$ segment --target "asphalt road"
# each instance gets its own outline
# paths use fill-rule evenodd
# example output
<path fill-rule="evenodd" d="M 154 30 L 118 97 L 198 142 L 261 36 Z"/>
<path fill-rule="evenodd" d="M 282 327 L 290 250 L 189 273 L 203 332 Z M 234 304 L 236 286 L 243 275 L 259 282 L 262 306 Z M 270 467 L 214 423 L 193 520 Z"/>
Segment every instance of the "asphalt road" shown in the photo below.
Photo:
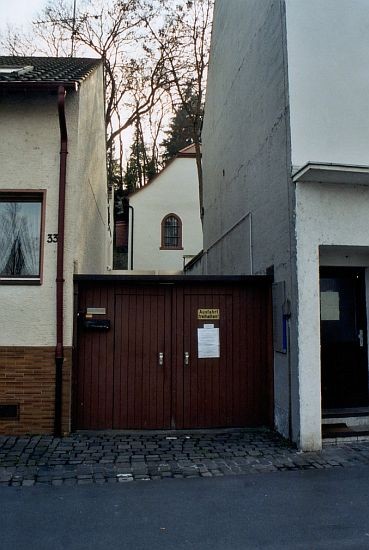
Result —
<path fill-rule="evenodd" d="M 1 487 L 0 492 L 0 550 L 93 550 L 97 549 L 168 550 L 194 549 L 198 550 L 297 549 L 319 550 L 324 549 L 347 549 L 354 550 L 369 549 L 369 466 L 323 470 L 297 471 L 197 479 L 180 479 L 128 482 L 102 486 L 96 485 L 68 487 Z"/>

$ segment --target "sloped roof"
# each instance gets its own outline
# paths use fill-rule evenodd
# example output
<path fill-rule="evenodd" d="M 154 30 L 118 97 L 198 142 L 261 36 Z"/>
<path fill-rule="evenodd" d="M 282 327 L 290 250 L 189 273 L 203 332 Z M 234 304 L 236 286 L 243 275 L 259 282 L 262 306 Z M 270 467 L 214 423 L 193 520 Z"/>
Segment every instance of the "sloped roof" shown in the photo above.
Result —
<path fill-rule="evenodd" d="M 196 156 L 195 150 L 195 146 L 196 145 L 192 144 L 182 149 L 177 153 L 175 157 L 171 158 L 166 164 L 163 169 L 159 172 L 145 185 L 131 192 L 127 197 L 130 197 L 145 189 L 159 177 L 177 158 L 195 158 Z"/>
<path fill-rule="evenodd" d="M 49 87 L 58 85 L 62 85 L 66 87 L 73 87 L 86 79 L 93 70 L 101 63 L 100 59 L 85 58 L 39 57 L 0 56 L 0 85 L 2 88 L 7 87 Z"/>
<path fill-rule="evenodd" d="M 179 151 L 176 156 L 178 157 L 189 156 L 191 155 L 196 156 L 196 151 L 195 144 L 189 144 L 191 145 L 187 146 Z"/>

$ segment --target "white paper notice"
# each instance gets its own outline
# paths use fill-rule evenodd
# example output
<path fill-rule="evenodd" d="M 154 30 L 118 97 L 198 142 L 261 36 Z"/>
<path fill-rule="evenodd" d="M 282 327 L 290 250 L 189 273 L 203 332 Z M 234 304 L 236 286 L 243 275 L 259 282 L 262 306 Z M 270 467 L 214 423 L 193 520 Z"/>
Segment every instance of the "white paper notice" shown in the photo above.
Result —
<path fill-rule="evenodd" d="M 219 328 L 206 327 L 202 328 L 198 328 L 198 358 L 220 358 Z"/>
<path fill-rule="evenodd" d="M 321 313 L 321 321 L 340 321 L 340 311 L 339 292 L 329 291 L 324 291 L 320 293 Z"/>

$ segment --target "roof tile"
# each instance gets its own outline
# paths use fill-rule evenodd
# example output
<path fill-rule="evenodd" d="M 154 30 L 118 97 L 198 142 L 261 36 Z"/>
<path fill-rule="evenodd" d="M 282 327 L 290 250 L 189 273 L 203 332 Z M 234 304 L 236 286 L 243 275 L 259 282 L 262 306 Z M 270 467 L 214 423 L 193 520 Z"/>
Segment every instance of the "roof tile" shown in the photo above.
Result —
<path fill-rule="evenodd" d="M 26 57 L 0 56 L 0 84 L 5 83 L 13 84 L 20 83 L 27 85 L 27 83 L 47 83 L 51 84 L 66 83 L 80 83 L 101 63 L 100 59 L 85 58 L 39 57 Z M 19 67 L 19 71 L 1 73 L 1 68 L 8 68 L 15 68 Z M 24 67 L 30 67 L 28 70 L 22 71 Z"/>

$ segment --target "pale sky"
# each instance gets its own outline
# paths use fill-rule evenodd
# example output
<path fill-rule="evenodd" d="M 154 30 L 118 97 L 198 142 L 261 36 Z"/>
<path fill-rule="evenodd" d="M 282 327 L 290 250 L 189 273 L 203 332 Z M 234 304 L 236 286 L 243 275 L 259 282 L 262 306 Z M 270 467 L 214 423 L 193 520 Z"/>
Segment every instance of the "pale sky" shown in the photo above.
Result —
<path fill-rule="evenodd" d="M 4 29 L 8 23 L 12 25 L 27 27 L 35 16 L 39 13 L 46 3 L 46 0 L 0 0 L 0 30 L 4 30 Z"/>

